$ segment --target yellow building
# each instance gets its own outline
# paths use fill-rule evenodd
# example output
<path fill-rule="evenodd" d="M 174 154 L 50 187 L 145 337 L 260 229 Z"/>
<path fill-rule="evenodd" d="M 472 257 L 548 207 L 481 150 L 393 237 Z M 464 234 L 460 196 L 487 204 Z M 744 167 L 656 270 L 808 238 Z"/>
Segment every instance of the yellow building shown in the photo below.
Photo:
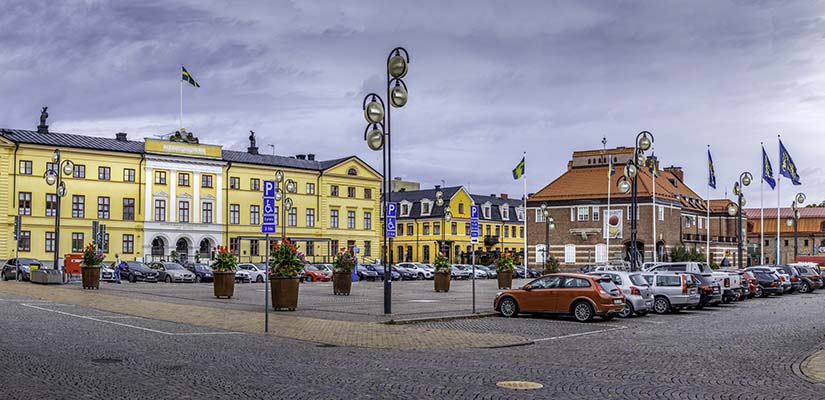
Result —
<path fill-rule="evenodd" d="M 355 156 L 320 162 L 311 154 L 292 157 L 259 154 L 252 134 L 247 152 L 224 150 L 220 145 L 200 144 L 194 136 L 175 135 L 169 140 L 128 140 L 126 133 L 118 133 L 113 139 L 49 132 L 45 125 L 36 131 L 1 129 L 0 134 L 0 165 L 5 172 L 0 175 L 0 206 L 8 211 L 0 214 L 0 257 L 7 259 L 15 256 L 39 259 L 50 266 L 54 255 L 56 187 L 45 184 L 44 174 L 52 165 L 52 155 L 57 148 L 63 159 L 73 162 L 72 175 L 63 175 L 67 191 L 61 201 L 59 255 L 82 251 L 83 246 L 91 241 L 92 221 L 106 224 L 108 238 L 107 259 L 111 260 L 116 252 L 126 259 L 151 260 L 177 258 L 190 261 L 212 257 L 212 249 L 219 244 L 227 245 L 244 261 L 263 261 L 265 252 L 261 228 L 262 180 L 273 179 L 277 169 L 297 184 L 297 192 L 289 195 L 295 205 L 287 214 L 279 214 L 277 239 L 281 236 L 286 221 L 285 236 L 294 241 L 311 262 L 328 261 L 339 247 L 359 247 L 360 255 L 373 259 L 379 250 L 380 224 L 373 222 L 379 211 L 380 174 Z M 21 234 L 15 249 L 13 231 L 15 215 L 21 215 Z"/>
<path fill-rule="evenodd" d="M 396 237 L 393 242 L 391 257 L 392 262 L 406 261 L 428 263 L 433 262 L 439 252 L 444 252 L 453 263 L 470 263 L 472 248 L 470 234 L 470 206 L 474 204 L 479 206 L 479 242 L 475 247 L 477 262 L 490 262 L 503 253 L 510 252 L 517 255 L 523 252 L 524 244 L 524 214 L 522 201 L 500 196 L 486 196 L 469 194 L 462 186 L 442 188 L 437 186 L 429 190 L 403 191 L 392 193 L 391 201 L 398 203 Z M 441 208 L 436 203 L 436 191 L 441 191 L 444 204 Z M 450 207 L 451 220 L 446 222 L 444 209 Z"/>

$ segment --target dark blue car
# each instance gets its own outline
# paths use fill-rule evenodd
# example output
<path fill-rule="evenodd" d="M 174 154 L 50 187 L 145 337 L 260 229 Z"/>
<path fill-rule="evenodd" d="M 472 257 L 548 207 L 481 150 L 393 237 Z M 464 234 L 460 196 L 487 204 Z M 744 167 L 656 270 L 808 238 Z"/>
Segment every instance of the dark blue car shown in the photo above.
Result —
<path fill-rule="evenodd" d="M 214 278 L 213 271 L 211 267 L 205 264 L 190 264 L 185 267 L 195 274 L 195 283 L 206 282 L 213 282 Z"/>

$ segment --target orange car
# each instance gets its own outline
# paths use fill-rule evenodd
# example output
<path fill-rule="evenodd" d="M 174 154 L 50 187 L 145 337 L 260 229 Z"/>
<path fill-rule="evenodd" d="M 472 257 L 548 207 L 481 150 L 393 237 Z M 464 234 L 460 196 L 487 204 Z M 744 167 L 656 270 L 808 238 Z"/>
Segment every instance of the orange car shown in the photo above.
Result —
<path fill-rule="evenodd" d="M 624 297 L 620 289 L 607 277 L 594 276 L 572 273 L 556 273 L 540 277 L 520 288 L 503 291 L 498 293 L 494 301 L 494 309 L 505 317 L 512 317 L 520 313 L 546 313 L 571 315 L 580 322 L 591 321 L 596 314 L 606 320 L 611 319 L 624 308 Z"/>

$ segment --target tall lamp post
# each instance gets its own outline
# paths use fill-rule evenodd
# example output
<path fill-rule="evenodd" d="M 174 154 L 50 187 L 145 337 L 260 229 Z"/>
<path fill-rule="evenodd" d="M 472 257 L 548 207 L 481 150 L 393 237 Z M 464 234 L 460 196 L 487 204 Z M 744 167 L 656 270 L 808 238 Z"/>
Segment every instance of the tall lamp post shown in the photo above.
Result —
<path fill-rule="evenodd" d="M 796 258 L 798 254 L 798 221 L 800 217 L 800 213 L 798 209 L 798 205 L 801 205 L 806 199 L 805 194 L 800 192 L 796 195 L 794 200 L 791 205 L 792 212 L 792 216 L 786 220 L 786 224 L 790 227 L 793 226 L 794 232 L 794 257 L 793 261 L 796 262 Z"/>
<path fill-rule="evenodd" d="M 743 193 L 743 189 L 745 186 L 749 186 L 753 179 L 752 174 L 746 171 L 740 174 L 739 180 L 734 185 L 733 192 L 737 197 L 737 263 L 738 268 L 743 268 L 743 254 L 744 240 L 742 218 L 742 209 L 745 204 L 745 201 Z"/>
<path fill-rule="evenodd" d="M 281 213 L 283 213 L 282 220 L 282 238 L 286 239 L 287 214 L 293 208 L 293 200 L 285 195 L 289 194 L 293 194 L 297 192 L 297 183 L 291 179 L 287 179 L 285 183 L 284 182 L 285 177 L 282 170 L 277 170 L 275 174 L 275 180 L 278 184 L 275 194 L 275 201 L 281 201 L 282 207 Z"/>
<path fill-rule="evenodd" d="M 628 161 L 625 167 L 624 173 L 617 183 L 620 192 L 624 194 L 631 193 L 631 204 L 630 211 L 631 227 L 630 254 L 631 270 L 635 271 L 639 269 L 641 263 L 640 256 L 638 249 L 637 239 L 638 223 L 637 225 L 638 211 L 638 169 L 645 164 L 645 157 L 644 153 L 651 148 L 654 142 L 654 138 L 653 134 L 647 131 L 643 131 L 636 135 L 634 153 L 633 158 Z"/>
<path fill-rule="evenodd" d="M 364 135 L 364 139 L 370 149 L 375 151 L 382 150 L 383 178 L 382 208 L 386 214 L 387 205 L 391 200 L 391 109 L 403 107 L 406 103 L 408 98 L 407 87 L 403 80 L 408 71 L 409 57 L 407 50 L 401 47 L 396 47 L 390 53 L 387 60 L 387 98 L 390 102 L 390 108 L 386 108 L 383 100 L 377 93 L 368 93 L 361 104 L 368 123 Z M 382 260 L 385 277 L 391 277 L 390 267 L 387 260 L 393 240 L 387 236 L 386 217 L 382 234 L 383 242 L 383 249 Z M 391 314 L 391 298 L 392 286 L 391 279 L 384 279 L 384 314 Z"/>
<path fill-rule="evenodd" d="M 66 196 L 67 191 L 65 183 L 62 177 L 64 175 L 69 176 L 73 174 L 74 164 L 71 160 L 67 159 L 63 160 L 60 153 L 59 149 L 55 149 L 52 156 L 52 161 L 54 165 L 54 169 L 48 169 L 44 175 L 45 182 L 50 186 L 56 186 L 55 213 L 54 211 L 55 221 L 54 220 L 55 227 L 53 268 L 58 270 L 59 262 L 60 219 L 61 205 L 61 198 Z"/>
<path fill-rule="evenodd" d="M 440 248 L 440 253 L 446 255 L 446 253 L 444 250 L 446 242 L 446 223 L 451 221 L 451 210 L 449 206 L 447 206 L 443 209 L 442 216 L 442 221 L 441 228 L 442 238 Z M 436 199 L 436 206 L 440 207 L 444 207 L 443 193 L 440 189 L 435 193 Z"/>
<path fill-rule="evenodd" d="M 555 228 L 554 219 L 551 217 L 548 209 L 546 203 L 541 204 L 541 212 L 546 226 L 545 233 L 545 248 L 544 253 L 545 265 L 548 261 L 550 252 L 549 246 L 550 246 L 549 236 L 550 230 Z"/>

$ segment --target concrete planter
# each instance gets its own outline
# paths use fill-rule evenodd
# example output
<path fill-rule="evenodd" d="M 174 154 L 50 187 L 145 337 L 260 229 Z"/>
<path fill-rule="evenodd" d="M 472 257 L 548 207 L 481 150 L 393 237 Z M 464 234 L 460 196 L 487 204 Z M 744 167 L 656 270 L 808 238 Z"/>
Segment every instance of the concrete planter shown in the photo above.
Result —
<path fill-rule="evenodd" d="M 215 297 L 219 298 L 223 297 L 230 298 L 234 295 L 235 279 L 235 271 L 213 271 L 214 280 L 213 287 Z"/>
<path fill-rule="evenodd" d="M 434 288 L 435 292 L 449 292 L 451 280 L 450 272 L 436 272 L 434 275 Z"/>
<path fill-rule="evenodd" d="M 82 266 L 82 285 L 83 289 L 99 289 L 100 281 L 100 266 Z"/>
<path fill-rule="evenodd" d="M 497 276 L 498 284 L 498 289 L 511 289 L 512 287 L 513 271 L 499 271 Z"/>
<path fill-rule="evenodd" d="M 343 272 L 341 273 L 333 273 L 332 282 L 333 280 L 333 289 L 334 295 L 350 295 L 351 291 L 352 283 L 352 273 Z"/>
<path fill-rule="evenodd" d="M 298 278 L 292 278 L 270 277 L 271 293 L 271 297 L 273 309 L 278 310 L 283 310 L 294 311 L 297 307 L 300 283 Z"/>

